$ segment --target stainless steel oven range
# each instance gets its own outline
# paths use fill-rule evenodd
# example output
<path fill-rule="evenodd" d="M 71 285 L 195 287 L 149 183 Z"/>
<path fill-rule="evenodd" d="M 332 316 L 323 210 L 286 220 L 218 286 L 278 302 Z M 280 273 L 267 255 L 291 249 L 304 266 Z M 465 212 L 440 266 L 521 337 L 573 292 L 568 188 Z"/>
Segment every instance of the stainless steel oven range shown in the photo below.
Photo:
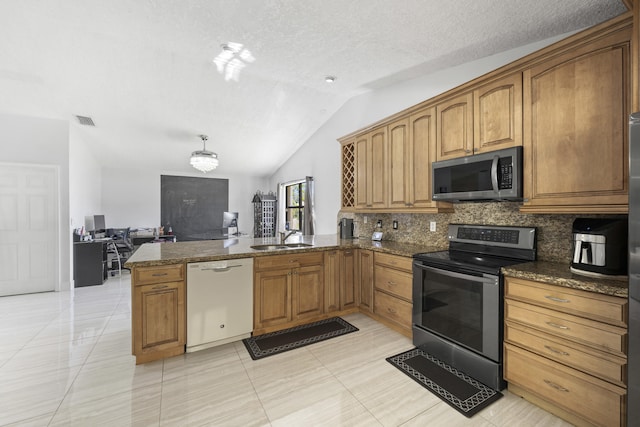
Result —
<path fill-rule="evenodd" d="M 500 391 L 506 386 L 502 374 L 503 308 L 504 286 L 501 267 L 536 260 L 536 229 L 531 227 L 488 226 L 451 224 L 448 231 L 449 251 L 415 254 L 413 264 L 413 344 L 439 359 L 490 387 Z"/>

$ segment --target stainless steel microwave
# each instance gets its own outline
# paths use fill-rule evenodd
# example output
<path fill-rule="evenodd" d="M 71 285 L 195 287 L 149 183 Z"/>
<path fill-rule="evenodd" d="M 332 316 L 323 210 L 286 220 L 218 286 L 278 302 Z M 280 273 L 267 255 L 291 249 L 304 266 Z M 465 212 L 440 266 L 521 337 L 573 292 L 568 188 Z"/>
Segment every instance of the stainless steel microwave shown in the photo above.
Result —
<path fill-rule="evenodd" d="M 523 197 L 522 188 L 522 147 L 518 146 L 506 149 L 432 163 L 432 199 L 438 201 L 467 201 L 500 200 L 520 201 Z"/>

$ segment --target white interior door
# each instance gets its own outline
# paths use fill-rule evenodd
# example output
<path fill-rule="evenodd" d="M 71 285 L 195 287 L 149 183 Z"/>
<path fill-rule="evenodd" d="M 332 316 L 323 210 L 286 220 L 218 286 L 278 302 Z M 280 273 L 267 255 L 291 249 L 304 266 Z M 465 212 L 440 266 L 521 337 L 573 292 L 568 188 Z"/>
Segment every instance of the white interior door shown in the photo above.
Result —
<path fill-rule="evenodd" d="M 0 164 L 0 296 L 50 291 L 56 290 L 59 279 L 58 187 L 58 169 L 54 166 Z"/>

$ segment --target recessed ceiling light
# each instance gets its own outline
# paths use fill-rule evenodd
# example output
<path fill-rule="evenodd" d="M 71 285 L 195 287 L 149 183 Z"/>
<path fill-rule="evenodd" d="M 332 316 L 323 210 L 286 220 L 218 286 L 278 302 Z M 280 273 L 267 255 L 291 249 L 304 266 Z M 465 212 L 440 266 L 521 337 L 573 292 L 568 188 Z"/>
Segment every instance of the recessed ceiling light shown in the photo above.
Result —
<path fill-rule="evenodd" d="M 330 76 L 325 76 L 325 82 L 329 83 L 333 83 L 336 79 L 336 78 L 337 77 L 333 76 L 328 75 Z"/>

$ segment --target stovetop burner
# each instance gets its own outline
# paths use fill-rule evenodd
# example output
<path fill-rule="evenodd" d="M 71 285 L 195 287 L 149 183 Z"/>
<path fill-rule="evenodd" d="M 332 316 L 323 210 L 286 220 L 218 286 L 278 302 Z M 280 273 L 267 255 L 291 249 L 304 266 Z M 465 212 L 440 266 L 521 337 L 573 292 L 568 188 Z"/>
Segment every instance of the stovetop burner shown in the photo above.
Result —
<path fill-rule="evenodd" d="M 473 253 L 454 251 L 440 251 L 442 252 L 424 253 L 415 254 L 413 257 L 436 267 L 445 268 L 452 265 L 463 268 L 471 268 L 488 274 L 499 275 L 501 267 L 527 262 L 527 260 L 498 257 L 491 256 L 478 253 Z"/>
<path fill-rule="evenodd" d="M 527 227 L 485 226 L 454 224 L 450 224 L 448 237 L 450 246 L 448 251 L 414 254 L 414 259 L 419 260 L 426 264 L 441 268 L 454 267 L 460 269 L 473 270 L 499 276 L 501 267 L 532 261 L 536 259 L 536 249 L 535 228 Z"/>

